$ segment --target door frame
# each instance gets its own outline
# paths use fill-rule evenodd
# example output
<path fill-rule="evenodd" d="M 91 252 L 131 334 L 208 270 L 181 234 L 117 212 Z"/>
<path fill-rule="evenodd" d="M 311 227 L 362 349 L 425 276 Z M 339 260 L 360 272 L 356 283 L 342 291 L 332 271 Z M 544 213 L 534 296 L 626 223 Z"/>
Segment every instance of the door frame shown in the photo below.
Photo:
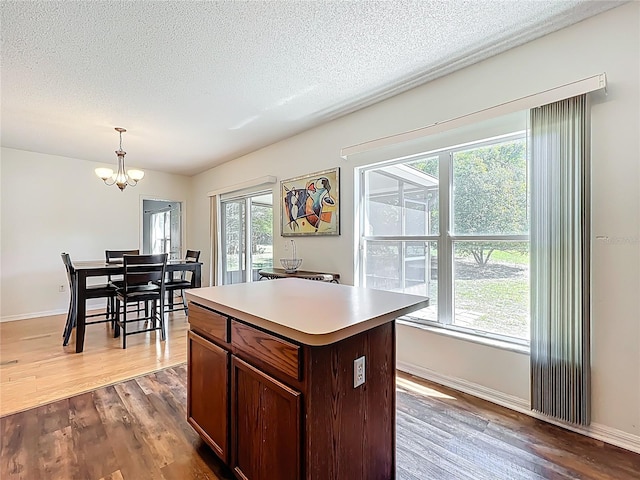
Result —
<path fill-rule="evenodd" d="M 254 205 L 259 206 L 269 206 L 274 211 L 274 196 L 271 189 L 257 189 L 254 191 L 238 195 L 230 194 L 219 199 L 217 206 L 219 223 L 217 227 L 220 234 L 220 238 L 219 261 L 218 261 L 220 285 L 224 284 L 224 277 L 226 273 L 224 270 L 225 259 L 228 255 L 226 247 L 225 239 L 223 235 L 224 227 L 224 205 L 227 203 L 242 203 L 245 211 L 244 226 L 244 262 L 245 266 L 244 273 L 244 283 L 249 283 L 255 281 L 253 278 L 253 262 L 252 241 L 253 219 L 252 214 Z M 267 195 L 271 197 L 271 203 L 258 202 L 254 199 Z M 272 218 L 271 232 L 273 238 L 273 229 L 275 223 Z M 276 240 L 272 238 L 272 257 L 273 255 L 273 244 Z"/>
<path fill-rule="evenodd" d="M 144 248 L 144 200 L 172 203 L 181 203 L 181 211 L 180 226 L 181 232 L 180 239 L 181 247 L 180 258 L 183 258 L 186 251 L 186 215 L 187 203 L 185 199 L 180 200 L 163 198 L 156 196 L 148 195 L 140 195 L 139 222 L 139 246 L 141 253 Z"/>

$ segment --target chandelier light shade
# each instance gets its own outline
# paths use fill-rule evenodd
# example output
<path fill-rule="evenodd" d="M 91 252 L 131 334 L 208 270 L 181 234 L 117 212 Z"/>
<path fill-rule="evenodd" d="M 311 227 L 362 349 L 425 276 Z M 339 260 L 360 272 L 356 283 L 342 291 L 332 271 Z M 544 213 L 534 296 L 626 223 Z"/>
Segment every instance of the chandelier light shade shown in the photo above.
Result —
<path fill-rule="evenodd" d="M 125 189 L 127 185 L 134 186 L 144 177 L 144 171 L 135 169 L 125 170 L 125 157 L 126 153 L 122 148 L 122 133 L 127 131 L 126 129 L 119 127 L 115 127 L 115 130 L 119 132 L 120 140 L 119 149 L 115 151 L 118 158 L 118 169 L 115 173 L 111 168 L 96 168 L 95 171 L 96 175 L 103 180 L 106 185 L 110 186 L 115 184 L 122 192 Z"/>

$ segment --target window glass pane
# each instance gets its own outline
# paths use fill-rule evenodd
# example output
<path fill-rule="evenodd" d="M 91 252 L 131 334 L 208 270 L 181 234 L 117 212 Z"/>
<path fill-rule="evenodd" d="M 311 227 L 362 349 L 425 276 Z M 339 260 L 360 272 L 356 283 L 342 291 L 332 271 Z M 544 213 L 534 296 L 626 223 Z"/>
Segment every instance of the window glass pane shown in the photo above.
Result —
<path fill-rule="evenodd" d="M 428 221 L 426 208 L 426 203 L 407 199 L 404 202 L 405 226 L 404 235 L 426 235 L 428 230 L 427 225 Z"/>
<path fill-rule="evenodd" d="M 453 153 L 453 186 L 452 199 L 453 229 L 454 235 L 489 235 L 528 234 L 527 169 L 525 138 L 479 147 Z"/>
<path fill-rule="evenodd" d="M 461 327 L 525 339 L 529 339 L 530 300 L 529 250 L 528 242 L 459 242 L 454 242 L 454 324 Z"/>
<path fill-rule="evenodd" d="M 411 182 L 405 182 L 406 235 L 437 235 L 439 231 L 439 157 L 432 157 L 404 164 L 403 166 L 409 169 Z M 422 205 L 421 209 L 423 217 L 419 218 L 417 210 L 418 205 Z"/>
<path fill-rule="evenodd" d="M 401 242 L 366 241 L 365 287 L 384 290 L 390 290 L 395 291 L 401 288 L 402 284 L 401 275 L 401 261 L 400 257 L 401 247 Z"/>
<path fill-rule="evenodd" d="M 223 274 L 222 283 L 227 284 L 240 283 L 246 281 L 245 276 L 245 200 L 238 201 L 230 201 L 222 203 L 222 254 L 222 272 Z"/>
<path fill-rule="evenodd" d="M 430 307 L 410 315 L 419 319 L 437 321 L 437 242 L 432 242 L 367 241 L 365 246 L 366 258 L 364 287 L 425 296 L 430 297 Z"/>
<path fill-rule="evenodd" d="M 380 170 L 366 172 L 368 189 L 365 193 L 365 201 L 367 208 L 367 216 L 368 222 L 365 226 L 365 235 L 400 235 L 402 229 L 400 199 L 400 182 L 395 178 L 381 171 Z"/>
<path fill-rule="evenodd" d="M 429 235 L 438 233 L 438 158 L 436 157 L 404 164 L 399 164 L 382 167 L 376 170 L 367 172 L 367 189 L 365 193 L 365 200 L 368 222 L 365 229 L 367 235 L 377 236 L 392 235 Z"/>
<path fill-rule="evenodd" d="M 253 280 L 256 281 L 260 279 L 259 270 L 273 267 L 273 258 L 272 253 L 273 245 L 272 224 L 273 210 L 272 205 L 251 202 L 251 234 L 252 262 Z M 271 200 L 271 195 L 268 195 L 268 199 Z"/>
<path fill-rule="evenodd" d="M 151 253 L 156 254 L 165 253 L 165 225 L 166 215 L 164 211 L 159 213 L 153 213 L 151 216 Z"/>

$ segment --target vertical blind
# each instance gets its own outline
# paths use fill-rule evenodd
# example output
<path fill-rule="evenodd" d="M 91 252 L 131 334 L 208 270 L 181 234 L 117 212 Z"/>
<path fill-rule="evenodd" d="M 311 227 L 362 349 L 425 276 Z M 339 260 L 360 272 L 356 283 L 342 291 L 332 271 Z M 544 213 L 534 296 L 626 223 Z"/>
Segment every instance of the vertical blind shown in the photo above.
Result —
<path fill-rule="evenodd" d="M 531 293 L 532 297 L 531 342 L 531 409 L 571 423 L 585 425 L 590 424 L 590 329 L 589 306 L 589 154 L 586 94 L 531 109 Z"/>
<path fill-rule="evenodd" d="M 210 211 L 210 236 L 211 240 L 210 261 L 210 286 L 216 286 L 220 284 L 220 267 L 219 263 L 220 257 L 221 240 L 220 235 L 220 195 L 214 194 L 210 196 L 211 200 Z"/>

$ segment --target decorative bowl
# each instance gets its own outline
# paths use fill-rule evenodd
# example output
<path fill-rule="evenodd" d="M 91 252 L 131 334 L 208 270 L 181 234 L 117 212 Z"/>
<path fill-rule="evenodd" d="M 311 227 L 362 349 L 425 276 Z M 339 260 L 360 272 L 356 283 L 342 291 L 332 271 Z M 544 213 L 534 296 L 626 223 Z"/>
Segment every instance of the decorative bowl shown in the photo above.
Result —
<path fill-rule="evenodd" d="M 296 258 L 291 258 L 287 259 L 280 259 L 280 262 L 284 269 L 286 273 L 293 273 L 300 267 L 302 263 L 302 259 Z"/>

